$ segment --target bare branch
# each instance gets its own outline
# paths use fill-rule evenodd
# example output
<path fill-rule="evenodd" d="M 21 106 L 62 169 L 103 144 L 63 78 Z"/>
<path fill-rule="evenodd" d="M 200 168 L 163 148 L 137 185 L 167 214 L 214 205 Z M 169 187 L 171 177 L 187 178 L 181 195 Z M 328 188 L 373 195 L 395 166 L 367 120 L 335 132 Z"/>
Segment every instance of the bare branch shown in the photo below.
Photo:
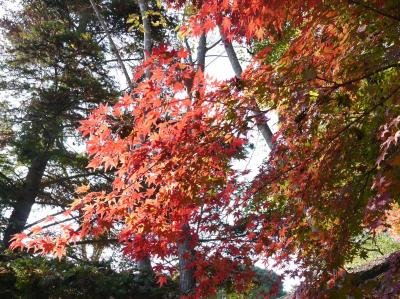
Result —
<path fill-rule="evenodd" d="M 368 10 L 372 11 L 375 13 L 386 17 L 397 21 L 399 22 L 400 20 L 400 16 L 396 16 L 388 13 L 377 8 L 369 5 L 366 3 L 361 1 L 349 0 L 349 2 L 359 6 L 363 7 Z"/>
<path fill-rule="evenodd" d="M 126 68 L 124 64 L 118 49 L 113 40 L 109 30 L 108 30 L 107 26 L 103 17 L 99 11 L 94 0 L 89 0 L 92 7 L 102 27 L 106 34 L 112 49 L 120 66 L 120 67 L 124 74 L 126 80 L 131 89 L 135 88 L 134 87 Z"/>
<path fill-rule="evenodd" d="M 185 37 L 184 40 L 186 49 L 189 54 L 189 63 L 192 64 L 193 64 L 193 60 L 192 51 L 189 44 L 187 37 Z"/>
<path fill-rule="evenodd" d="M 219 44 L 222 40 L 222 38 L 219 39 L 214 43 L 210 46 L 205 49 L 208 51 L 210 50 Z"/>
<path fill-rule="evenodd" d="M 24 229 L 24 230 L 29 228 L 40 223 L 44 221 L 50 217 L 55 217 L 59 215 L 60 215 L 66 211 L 61 211 L 56 213 L 55 213 L 42 218 L 25 226 Z"/>

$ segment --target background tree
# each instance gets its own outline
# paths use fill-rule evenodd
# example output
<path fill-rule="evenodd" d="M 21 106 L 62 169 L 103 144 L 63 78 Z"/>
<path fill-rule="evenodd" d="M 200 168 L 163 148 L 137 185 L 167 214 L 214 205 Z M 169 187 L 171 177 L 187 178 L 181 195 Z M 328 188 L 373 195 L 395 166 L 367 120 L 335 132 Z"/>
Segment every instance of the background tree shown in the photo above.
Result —
<path fill-rule="evenodd" d="M 4 34 L 8 37 L 4 67 L 7 73 L 6 86 L 20 93 L 19 105 L 15 105 L 10 111 L 15 132 L 9 155 L 15 165 L 26 165 L 27 173 L 22 172 L 15 194 L 9 194 L 13 209 L 3 236 L 4 245 L 8 247 L 11 236 L 24 228 L 32 206 L 35 202 L 64 205 L 71 200 L 74 192 L 73 186 L 89 173 L 84 170 L 85 158 L 68 148 L 67 142 L 73 138 L 78 121 L 84 116 L 86 112 L 103 98 L 113 96 L 112 82 L 106 71 L 100 62 L 104 63 L 104 53 L 92 33 L 84 26 L 79 27 L 79 19 L 75 21 L 70 13 L 66 14 L 67 6 L 50 6 L 44 1 L 28 1 L 23 4 L 23 10 L 12 19 L 4 19 L 2 23 Z"/>
<path fill-rule="evenodd" d="M 114 55 L 105 39 L 105 32 L 87 1 L 31 1 L 19 2 L 21 8 L 6 14 L 2 21 L 2 34 L 6 41 L 4 49 L 2 64 L 4 72 L 2 79 L 4 112 L 2 134 L 2 148 L 1 183 L 4 231 L 3 236 L 4 246 L 8 247 L 11 236 L 26 227 L 32 206 L 36 204 L 64 208 L 74 199 L 76 187 L 91 181 L 106 188 L 108 176 L 101 173 L 91 173 L 85 169 L 87 158 L 76 149 L 80 147 L 80 138 L 75 131 L 80 121 L 88 112 L 104 100 L 111 101 L 118 93 L 111 71 L 114 60 Z M 118 37 L 117 42 L 124 41 L 124 48 L 120 50 L 128 67 L 143 55 L 141 51 L 137 51 L 135 39 L 142 38 L 143 33 L 125 21 L 141 11 L 135 2 L 127 3 L 120 1 L 105 1 L 101 7 L 108 25 L 113 28 L 112 35 Z M 172 18 L 163 19 L 166 26 L 154 26 L 154 42 L 159 42 L 169 29 Z M 149 17 L 153 22 L 157 22 L 157 13 Z M 10 217 L 4 211 L 12 209 Z M 18 100 L 9 101 L 10 96 Z"/>

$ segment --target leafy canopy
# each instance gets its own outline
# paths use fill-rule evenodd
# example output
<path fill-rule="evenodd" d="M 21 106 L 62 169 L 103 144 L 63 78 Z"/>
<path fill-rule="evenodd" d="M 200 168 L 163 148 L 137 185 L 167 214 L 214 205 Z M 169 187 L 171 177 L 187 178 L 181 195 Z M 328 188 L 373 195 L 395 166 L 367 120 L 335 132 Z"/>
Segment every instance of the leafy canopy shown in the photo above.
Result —
<path fill-rule="evenodd" d="M 37 251 L 62 255 L 67 245 L 88 235 L 99 235 L 113 227 L 120 230 L 119 239 L 128 254 L 138 258 L 148 253 L 157 258 L 156 271 L 177 271 L 167 260 L 178 255 L 177 245 L 189 232 L 195 257 L 192 262 L 197 281 L 196 298 L 215 293 L 217 286 L 230 277 L 234 278 L 236 288 L 244 290 L 249 282 L 251 260 L 260 257 L 275 257 L 278 264 L 284 264 L 294 259 L 299 267 L 292 272 L 305 276 L 303 295 L 309 296 L 333 285 L 344 264 L 363 251 L 362 246 L 385 222 L 385 214 L 399 198 L 399 91 L 399 15 L 395 14 L 398 1 L 276 1 L 246 0 L 226 1 L 213 0 L 209 1 L 167 1 L 176 8 L 192 4 L 193 15 L 182 29 L 182 34 L 198 35 L 219 26 L 228 39 L 247 44 L 266 39 L 271 43 L 256 54 L 239 84 L 237 80 L 222 82 L 211 81 L 186 61 L 188 53 L 162 45 L 136 72 L 137 87 L 114 105 L 103 105 L 82 123 L 81 131 L 88 138 L 87 145 L 91 160 L 89 167 L 114 171 L 116 176 L 111 192 L 86 192 L 71 206 L 71 213 L 82 212 L 82 225 L 77 229 L 65 226 L 63 234 L 56 239 L 45 237 L 26 240 L 26 234 L 16 236 L 14 247 L 26 246 Z M 275 109 L 279 117 L 279 127 L 273 138 L 274 148 L 257 176 L 249 185 L 237 179 L 244 174 L 231 169 L 232 158 L 241 157 L 248 141 L 245 137 L 252 124 L 254 98 L 262 106 Z M 273 59 L 268 59 L 275 43 L 283 40 L 285 45 Z M 146 70 L 150 71 L 152 77 L 142 81 Z M 284 34 L 292 30 L 296 32 L 290 39 Z M 187 80 L 194 80 L 189 89 L 184 87 Z M 188 222 L 191 226 L 188 232 L 181 229 Z"/>

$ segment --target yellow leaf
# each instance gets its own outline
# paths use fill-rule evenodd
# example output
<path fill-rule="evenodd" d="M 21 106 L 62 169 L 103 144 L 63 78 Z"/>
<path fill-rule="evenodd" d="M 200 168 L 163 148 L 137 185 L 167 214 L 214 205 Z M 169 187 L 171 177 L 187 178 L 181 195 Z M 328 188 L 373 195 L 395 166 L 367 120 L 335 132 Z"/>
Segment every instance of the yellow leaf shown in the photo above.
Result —
<path fill-rule="evenodd" d="M 77 190 L 74 190 L 78 193 L 85 193 L 89 191 L 90 187 L 89 183 L 88 185 L 82 185 L 75 189 Z"/>

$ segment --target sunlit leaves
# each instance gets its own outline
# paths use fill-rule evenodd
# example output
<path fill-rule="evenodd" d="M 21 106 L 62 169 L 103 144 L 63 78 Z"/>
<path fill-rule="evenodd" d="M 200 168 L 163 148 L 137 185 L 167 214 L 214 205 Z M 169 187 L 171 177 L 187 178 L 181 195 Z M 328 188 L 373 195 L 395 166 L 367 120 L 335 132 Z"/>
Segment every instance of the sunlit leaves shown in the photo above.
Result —
<path fill-rule="evenodd" d="M 174 273 L 178 268 L 165 262 L 177 256 L 177 243 L 189 235 L 194 253 L 193 265 L 197 282 L 196 297 L 215 293 L 216 287 L 232 274 L 238 288 L 245 288 L 251 274 L 248 270 L 255 253 L 265 258 L 274 257 L 279 265 L 295 259 L 299 266 L 292 274 L 304 274 L 306 291 L 312 292 L 323 286 L 333 286 L 337 269 L 361 250 L 359 236 L 376 231 L 384 222 L 385 212 L 398 197 L 399 176 L 398 149 L 400 108 L 398 103 L 399 77 L 398 50 L 398 23 L 387 17 L 376 18 L 376 10 L 368 11 L 346 1 L 237 1 L 195 1 L 189 27 L 183 27 L 184 33 L 197 35 L 220 27 L 229 39 L 249 44 L 256 40 L 269 39 L 266 47 L 258 52 L 244 74 L 242 81 L 213 82 L 186 62 L 188 52 L 163 46 L 153 50 L 153 55 L 135 70 L 135 89 L 121 97 L 113 106 L 102 105 L 83 122 L 80 130 L 87 139 L 87 149 L 91 159 L 88 167 L 113 172 L 116 176 L 110 192 L 91 192 L 76 201 L 71 209 L 82 214 L 82 224 L 79 230 L 79 237 L 98 236 L 112 228 L 117 229 L 126 254 L 138 259 L 147 253 L 162 260 L 156 266 L 156 270 Z M 232 159 L 242 157 L 247 141 L 245 137 L 252 124 L 254 96 L 262 106 L 275 109 L 279 117 L 279 126 L 273 139 L 274 147 L 268 161 L 260 169 L 258 176 L 249 184 L 240 179 L 243 174 L 231 168 Z M 42 252 L 60 255 L 66 239 L 60 239 L 50 245 L 39 240 L 31 245 Z M 22 247 L 24 236 L 18 236 L 14 247 Z M 381 9 L 387 8 L 378 1 L 371 1 Z M 158 276 L 161 285 L 166 282 L 164 276 Z M 274 43 L 282 41 L 281 47 L 274 48 Z M 146 71 L 152 76 L 144 81 Z M 86 186 L 77 190 L 86 193 Z M 190 230 L 181 230 L 188 223 Z M 289 30 L 289 37 L 281 36 Z M 183 5 L 184 1 L 178 1 L 177 6 Z"/>

